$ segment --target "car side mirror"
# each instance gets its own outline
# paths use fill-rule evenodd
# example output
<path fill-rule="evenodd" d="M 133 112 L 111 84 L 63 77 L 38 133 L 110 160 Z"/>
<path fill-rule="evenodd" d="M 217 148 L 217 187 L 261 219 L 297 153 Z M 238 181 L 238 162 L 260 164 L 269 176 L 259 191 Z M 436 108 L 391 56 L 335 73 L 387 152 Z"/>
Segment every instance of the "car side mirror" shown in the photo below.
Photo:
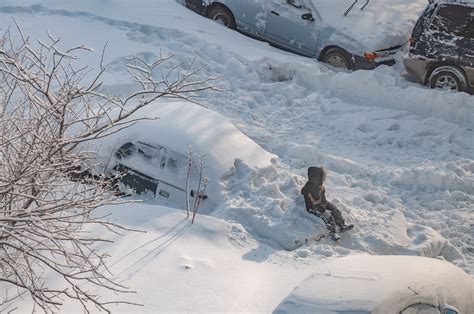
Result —
<path fill-rule="evenodd" d="M 311 13 L 306 13 L 301 16 L 303 20 L 315 21 L 314 18 Z"/>

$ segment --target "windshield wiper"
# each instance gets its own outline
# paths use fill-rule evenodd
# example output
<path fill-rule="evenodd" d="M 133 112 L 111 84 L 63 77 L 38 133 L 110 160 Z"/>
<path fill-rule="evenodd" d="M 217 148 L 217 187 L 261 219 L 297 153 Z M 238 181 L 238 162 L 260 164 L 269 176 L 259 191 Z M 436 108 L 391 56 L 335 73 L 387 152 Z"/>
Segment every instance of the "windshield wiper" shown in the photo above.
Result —
<path fill-rule="evenodd" d="M 369 4 L 370 0 L 366 0 L 366 2 L 361 8 L 361 10 L 364 10 L 367 5 Z"/>
<path fill-rule="evenodd" d="M 358 1 L 359 0 L 355 0 L 349 8 L 345 11 L 344 16 L 347 16 L 352 10 L 357 3 Z M 366 2 L 361 8 L 361 10 L 364 10 L 367 5 L 369 4 L 370 0 L 366 0 Z"/>

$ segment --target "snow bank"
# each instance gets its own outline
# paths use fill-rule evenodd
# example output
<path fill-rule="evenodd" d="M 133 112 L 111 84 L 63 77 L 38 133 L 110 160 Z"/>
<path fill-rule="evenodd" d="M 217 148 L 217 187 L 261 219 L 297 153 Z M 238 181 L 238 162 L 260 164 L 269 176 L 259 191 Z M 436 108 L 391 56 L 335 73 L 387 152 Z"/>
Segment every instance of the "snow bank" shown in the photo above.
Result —
<path fill-rule="evenodd" d="M 130 228 L 146 231 L 146 233 L 126 232 L 125 236 L 109 235 L 109 239 L 114 240 L 114 244 L 108 244 L 100 249 L 107 249 L 111 256 L 107 261 L 111 272 L 118 278 L 119 282 L 138 293 L 119 296 L 115 293 L 101 290 L 93 293 L 100 293 L 101 300 L 115 300 L 120 299 L 144 305 L 140 306 L 111 304 L 109 309 L 113 312 L 127 313 L 200 312 L 204 313 L 219 312 L 261 312 L 270 313 L 286 295 L 290 293 L 292 288 L 309 275 L 312 268 L 307 265 L 287 263 L 261 263 L 264 259 L 273 254 L 272 250 L 264 245 L 260 245 L 249 239 L 245 248 L 237 246 L 230 236 L 237 236 L 241 226 L 206 216 L 198 215 L 193 226 L 182 211 L 160 206 L 154 206 L 143 204 L 124 204 L 117 206 L 109 206 L 100 208 L 96 215 L 111 215 L 114 221 Z M 26 296 L 15 304 L 20 313 L 32 312 L 32 304 Z M 60 313 L 77 313 L 83 311 L 77 303 L 66 302 Z M 102 228 L 99 234 L 104 237 Z"/>
<path fill-rule="evenodd" d="M 300 247 L 296 242 L 308 238 L 324 236 L 327 232 L 321 220 L 306 212 L 300 190 L 307 179 L 292 174 L 287 170 L 281 169 L 278 164 L 256 169 L 237 159 L 231 172 L 223 178 L 224 198 L 212 215 L 219 218 L 234 221 L 244 226 L 251 235 L 260 241 L 277 248 L 281 247 L 290 251 Z M 346 220 L 356 225 L 355 231 L 343 234 L 339 246 L 334 247 L 334 242 L 329 239 L 323 239 L 315 243 L 310 243 L 309 249 L 315 253 L 329 256 L 346 255 L 353 251 L 361 251 L 376 254 L 392 254 L 419 255 L 433 257 L 440 256 L 451 261 L 464 259 L 464 255 L 436 231 L 432 228 L 418 224 L 408 223 L 399 203 L 381 200 L 377 194 L 366 193 L 367 202 L 359 202 L 352 200 L 353 206 L 343 199 L 357 199 L 359 191 L 353 188 L 346 190 L 343 185 L 334 188 L 336 179 L 330 172 L 327 187 L 327 198 L 340 208 Z M 372 201 L 374 206 L 367 206 Z"/>
<path fill-rule="evenodd" d="M 263 58 L 255 63 L 255 67 L 265 80 L 275 82 L 283 78 L 297 85 L 304 87 L 308 92 L 319 93 L 331 97 L 338 98 L 344 101 L 372 107 L 382 107 L 409 112 L 427 118 L 431 117 L 446 121 L 474 130 L 474 103 L 471 95 L 464 93 L 439 91 L 426 88 L 421 88 L 419 84 L 412 84 L 403 77 L 397 74 L 397 68 L 382 66 L 372 71 L 336 72 L 320 67 L 309 67 L 295 63 L 287 63 L 267 58 Z M 467 140 L 468 145 L 474 146 L 474 142 L 471 137 L 471 141 Z"/>

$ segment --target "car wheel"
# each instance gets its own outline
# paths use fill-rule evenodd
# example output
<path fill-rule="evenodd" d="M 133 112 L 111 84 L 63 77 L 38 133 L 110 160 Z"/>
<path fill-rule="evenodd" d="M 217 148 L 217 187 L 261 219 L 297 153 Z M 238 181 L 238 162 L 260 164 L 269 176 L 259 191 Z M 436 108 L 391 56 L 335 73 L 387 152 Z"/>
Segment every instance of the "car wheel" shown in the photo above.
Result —
<path fill-rule="evenodd" d="M 212 8 L 211 9 L 208 15 L 209 17 L 210 18 L 220 23 L 221 23 L 228 28 L 233 29 L 237 28 L 236 27 L 235 20 L 232 14 L 227 8 L 220 6 L 216 6 Z"/>
<path fill-rule="evenodd" d="M 340 48 L 330 48 L 324 55 L 322 59 L 322 61 L 331 65 L 337 68 L 349 69 L 353 69 L 353 62 L 349 53 L 348 53 L 344 50 Z"/>
<path fill-rule="evenodd" d="M 430 76 L 429 80 L 429 84 L 431 88 L 446 90 L 466 91 L 467 87 L 467 81 L 465 76 L 459 68 L 452 66 L 440 66 L 433 71 Z"/>

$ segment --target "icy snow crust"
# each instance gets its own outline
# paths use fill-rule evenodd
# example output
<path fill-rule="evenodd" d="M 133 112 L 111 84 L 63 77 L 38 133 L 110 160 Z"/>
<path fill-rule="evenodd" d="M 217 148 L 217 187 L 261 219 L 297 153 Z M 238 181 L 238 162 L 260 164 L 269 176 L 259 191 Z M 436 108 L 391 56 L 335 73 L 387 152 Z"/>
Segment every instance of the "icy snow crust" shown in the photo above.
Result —
<path fill-rule="evenodd" d="M 227 29 L 186 9 L 177 2 L 167 0 L 109 1 L 74 1 L 52 0 L 41 2 L 29 0 L 3 0 L 0 5 L 0 29 L 7 30 L 13 16 L 32 38 L 46 38 L 45 28 L 63 40 L 63 47 L 84 43 L 99 51 L 108 40 L 105 63 L 109 69 L 104 78 L 108 91 L 124 94 L 132 89 L 125 70 L 126 58 L 134 54 L 151 61 L 161 53 L 175 55 L 174 61 L 185 71 L 192 62 L 206 66 L 195 78 L 220 77 L 216 84 L 222 92 L 203 92 L 200 101 L 227 118 L 243 133 L 265 150 L 279 157 L 277 162 L 265 166 L 254 164 L 252 154 L 237 152 L 215 171 L 226 171 L 218 186 L 220 202 L 210 214 L 215 218 L 201 216 L 203 225 L 188 238 L 178 232 L 185 224 L 182 212 L 155 206 L 136 205 L 114 212 L 119 220 L 131 225 L 154 221 L 148 238 L 129 234 L 111 247 L 112 253 L 133 251 L 127 263 L 115 269 L 143 294 L 140 298 L 148 310 L 188 311 L 198 308 L 203 311 L 243 310 L 272 311 L 295 286 L 317 268 L 316 261 L 326 257 L 344 256 L 354 253 L 423 255 L 444 258 L 474 275 L 474 99 L 467 94 L 434 91 L 406 80 L 401 66 L 379 68 L 373 71 L 337 72 L 318 62 L 281 51 Z M 339 246 L 328 240 L 292 251 L 295 240 L 325 232 L 320 220 L 307 214 L 299 191 L 305 181 L 306 168 L 311 165 L 323 165 L 328 168 L 327 195 L 356 227 L 350 234 L 344 234 Z M 189 280 L 196 280 L 200 288 L 192 290 L 195 297 L 187 299 L 181 292 L 187 291 Z M 180 266 L 182 260 L 191 260 L 195 271 L 190 278 Z M 87 65 L 99 64 L 99 54 L 81 56 Z M 256 299 L 250 291 L 264 272 L 264 285 L 255 290 Z M 225 285 L 215 285 L 205 288 L 203 282 L 218 282 L 224 275 L 228 280 Z M 210 153 L 228 150 L 226 142 L 210 148 Z M 229 279 L 231 275 L 238 278 L 246 277 L 245 285 Z M 194 249 L 181 245 L 192 239 L 196 240 Z M 221 291 L 220 301 L 214 299 L 215 291 Z M 184 145 L 189 135 L 184 133 L 180 139 Z M 160 293 L 149 294 L 158 284 Z M 164 74 L 175 64 L 166 64 Z M 230 273 L 221 263 L 232 266 Z M 218 224 L 229 224 L 229 228 L 220 228 Z M 220 254 L 232 257 L 220 260 Z M 222 126 L 236 131 L 225 122 Z M 235 295 L 242 295 L 241 301 L 235 299 Z M 287 274 L 296 274 L 290 281 Z M 268 290 L 269 285 L 280 292 Z"/>

